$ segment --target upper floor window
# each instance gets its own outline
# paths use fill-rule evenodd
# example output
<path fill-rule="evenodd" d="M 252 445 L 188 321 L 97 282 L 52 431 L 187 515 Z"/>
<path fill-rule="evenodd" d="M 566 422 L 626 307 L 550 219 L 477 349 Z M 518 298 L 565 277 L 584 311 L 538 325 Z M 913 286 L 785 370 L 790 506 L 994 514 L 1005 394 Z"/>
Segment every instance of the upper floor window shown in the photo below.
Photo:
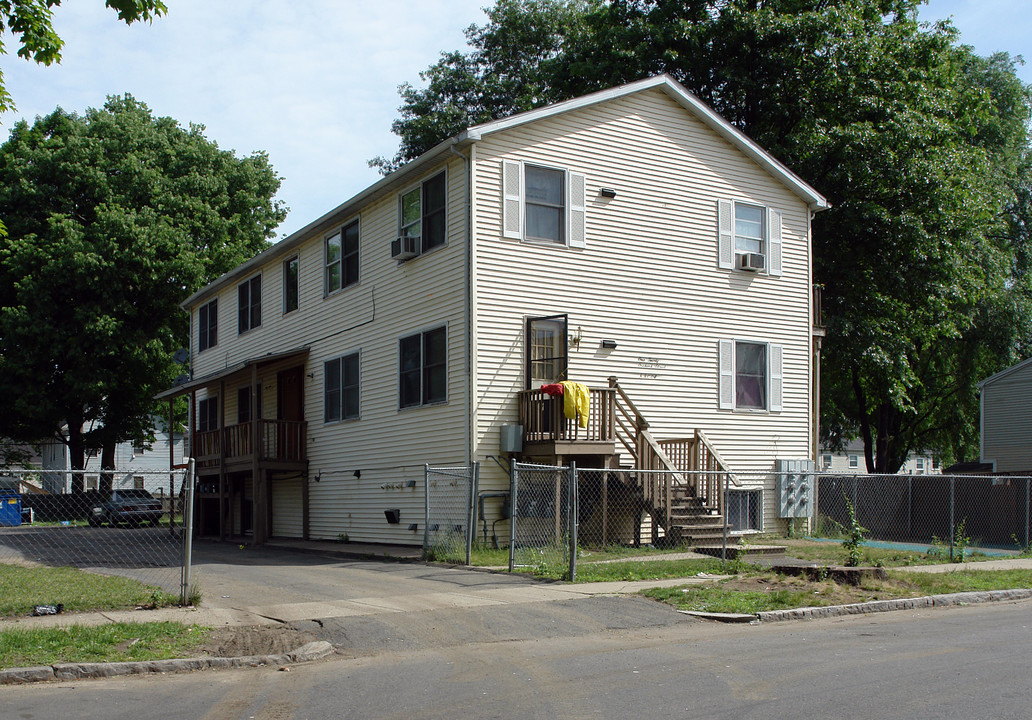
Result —
<path fill-rule="evenodd" d="M 295 256 L 283 262 L 283 310 L 284 314 L 297 310 L 299 306 L 299 258 Z"/>
<path fill-rule="evenodd" d="M 328 422 L 359 418 L 360 386 L 360 366 L 358 353 L 354 353 L 324 362 L 324 422 Z"/>
<path fill-rule="evenodd" d="M 528 165 L 525 168 L 525 238 L 565 244 L 565 176 L 564 171 Z"/>
<path fill-rule="evenodd" d="M 325 238 L 325 291 L 327 295 L 350 285 L 357 283 L 359 278 L 359 222 L 357 218 Z"/>
<path fill-rule="evenodd" d="M 725 409 L 782 411 L 783 376 L 783 350 L 781 345 L 762 342 L 731 340 L 719 340 L 719 408 Z"/>
<path fill-rule="evenodd" d="M 447 351 L 446 328 L 442 327 L 412 335 L 401 339 L 399 345 L 399 405 L 403 408 L 443 402 L 447 401 Z"/>
<path fill-rule="evenodd" d="M 261 323 L 261 275 L 259 274 L 238 285 L 238 332 L 241 333 L 259 327 Z"/>
<path fill-rule="evenodd" d="M 198 328 L 199 334 L 198 343 L 198 351 L 200 352 L 217 345 L 217 299 L 214 299 L 199 308 L 198 315 Z"/>
<path fill-rule="evenodd" d="M 444 244 L 446 240 L 446 176 L 443 171 L 401 195 L 399 202 L 400 206 L 399 237 L 419 238 L 419 248 L 421 253 Z"/>
<path fill-rule="evenodd" d="M 850 454 L 848 457 L 848 467 L 852 469 L 857 469 L 859 466 L 859 460 L 858 455 L 854 454 Z"/>
<path fill-rule="evenodd" d="M 517 161 L 504 160 L 502 166 L 503 236 L 525 240 L 582 248 L 586 246 L 586 180 L 585 175 L 557 168 L 550 168 Z"/>
<path fill-rule="evenodd" d="M 736 269 L 753 272 L 762 272 L 771 276 L 780 276 L 782 272 L 782 217 L 780 213 L 770 208 L 755 204 L 721 199 L 718 203 L 718 267 L 725 269 Z"/>
<path fill-rule="evenodd" d="M 821 470 L 827 470 L 831 467 L 832 463 L 832 456 L 829 452 L 821 456 Z"/>

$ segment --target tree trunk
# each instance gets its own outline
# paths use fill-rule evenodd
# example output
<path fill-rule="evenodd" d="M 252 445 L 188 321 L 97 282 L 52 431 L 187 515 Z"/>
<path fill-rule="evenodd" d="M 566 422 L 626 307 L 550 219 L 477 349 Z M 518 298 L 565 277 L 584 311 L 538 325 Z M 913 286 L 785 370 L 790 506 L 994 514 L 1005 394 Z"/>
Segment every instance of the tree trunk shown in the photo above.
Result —
<path fill-rule="evenodd" d="M 81 422 L 77 424 L 73 421 L 69 421 L 68 426 L 67 448 L 68 448 L 70 468 L 73 472 L 71 480 L 71 493 L 80 494 L 85 492 L 85 477 L 83 472 L 85 468 L 86 452 Z"/>
<path fill-rule="evenodd" d="M 109 471 L 115 470 L 115 449 L 116 443 L 112 440 L 106 440 L 102 446 L 101 457 L 101 464 L 102 472 L 100 476 L 99 489 L 102 494 L 110 494 L 113 487 L 113 473 Z"/>

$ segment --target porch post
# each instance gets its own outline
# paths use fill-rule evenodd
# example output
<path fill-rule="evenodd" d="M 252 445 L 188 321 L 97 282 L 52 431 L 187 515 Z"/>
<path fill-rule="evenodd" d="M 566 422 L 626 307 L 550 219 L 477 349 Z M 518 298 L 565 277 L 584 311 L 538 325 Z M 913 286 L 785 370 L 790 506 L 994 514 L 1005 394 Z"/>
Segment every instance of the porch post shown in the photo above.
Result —
<path fill-rule="evenodd" d="M 260 469 L 259 459 L 261 455 L 260 446 L 261 436 L 260 429 L 262 412 L 257 402 L 257 364 L 252 364 L 251 369 L 250 389 L 251 407 L 251 446 L 252 466 L 251 470 L 252 480 L 252 521 L 253 543 L 257 545 L 263 543 L 266 538 L 266 515 L 265 478 L 263 473 Z"/>
<path fill-rule="evenodd" d="M 218 433 L 219 441 L 219 472 L 220 514 L 219 520 L 220 528 L 220 536 L 222 540 L 226 540 L 231 531 L 232 519 L 227 524 L 226 519 L 227 515 L 231 515 L 231 510 L 225 496 L 225 488 L 227 479 L 226 468 L 226 441 L 224 409 L 225 405 L 225 382 L 223 379 L 220 383 L 220 394 L 218 400 L 220 404 Z M 228 529 L 226 524 L 231 525 Z"/>
<path fill-rule="evenodd" d="M 310 535 L 309 494 L 310 496 L 309 479 L 309 474 L 306 469 L 302 474 L 302 499 L 303 525 L 302 536 L 304 540 L 308 540 Z"/>

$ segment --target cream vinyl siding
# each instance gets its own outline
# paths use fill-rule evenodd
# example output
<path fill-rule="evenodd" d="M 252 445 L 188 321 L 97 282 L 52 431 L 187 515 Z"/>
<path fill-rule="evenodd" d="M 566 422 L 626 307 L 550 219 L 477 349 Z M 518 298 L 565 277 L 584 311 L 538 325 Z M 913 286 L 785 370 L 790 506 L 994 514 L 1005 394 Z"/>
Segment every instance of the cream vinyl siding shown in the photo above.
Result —
<path fill-rule="evenodd" d="M 197 355 L 197 306 L 192 306 L 194 377 L 201 377 L 247 359 L 308 346 L 304 372 L 304 415 L 308 425 L 310 537 L 332 539 L 344 534 L 359 542 L 421 543 L 423 527 L 423 463 L 464 463 L 467 453 L 467 378 L 465 356 L 465 165 L 455 157 L 411 178 L 406 188 L 447 168 L 447 244 L 401 264 L 390 258 L 390 242 L 398 235 L 398 200 L 395 192 L 318 228 L 292 250 L 299 255 L 299 311 L 282 315 L 282 257 L 271 258 L 263 266 L 263 326 L 238 337 L 236 333 L 236 282 L 219 289 L 219 345 Z M 439 326 L 447 326 L 448 360 L 448 403 L 438 405 L 398 410 L 398 340 L 404 336 Z M 323 423 L 324 361 L 360 351 L 360 419 Z M 323 238 L 331 230 L 360 217 L 360 281 L 324 298 Z M 296 359 L 261 371 L 264 418 L 276 417 L 276 372 L 298 364 Z M 245 381 L 227 385 L 225 416 L 230 424 L 236 423 L 236 391 Z M 387 525 L 383 509 L 401 508 L 401 525 Z M 419 523 L 418 531 L 407 531 L 408 523 Z M 233 332 L 228 335 L 222 329 L 228 321 Z M 417 480 L 416 488 L 405 487 L 408 480 Z"/>
<path fill-rule="evenodd" d="M 997 472 L 1032 472 L 1032 408 L 1029 401 L 1032 396 L 1032 364 L 1023 364 L 1010 372 L 984 384 L 981 393 L 981 462 L 993 462 Z"/>
<path fill-rule="evenodd" d="M 570 332 L 581 331 L 580 349 L 570 347 L 570 379 L 601 388 L 613 374 L 649 421 L 655 438 L 686 437 L 700 427 L 734 470 L 772 470 L 775 458 L 808 458 L 811 453 L 810 421 L 811 323 L 810 312 L 809 209 L 794 193 L 660 92 L 652 90 L 487 136 L 477 147 L 475 173 L 475 312 L 477 327 L 476 457 L 483 461 L 498 448 L 498 425 L 517 421 L 516 393 L 524 388 L 524 318 L 568 313 Z M 580 249 L 536 244 L 502 237 L 502 162 L 519 161 L 563 168 L 586 176 L 586 248 Z M 752 340 L 782 346 L 784 403 L 780 412 L 718 409 L 718 342 L 723 339 Z M 781 218 L 781 277 L 718 268 L 718 202 L 736 199 L 776 210 Z M 481 487 L 506 488 L 508 480 L 491 462 L 483 462 Z M 773 491 L 764 493 L 764 526 L 770 528 L 776 510 Z M 616 350 L 602 350 L 602 338 L 617 340 Z M 616 189 L 615 199 L 598 195 L 601 187 Z"/>

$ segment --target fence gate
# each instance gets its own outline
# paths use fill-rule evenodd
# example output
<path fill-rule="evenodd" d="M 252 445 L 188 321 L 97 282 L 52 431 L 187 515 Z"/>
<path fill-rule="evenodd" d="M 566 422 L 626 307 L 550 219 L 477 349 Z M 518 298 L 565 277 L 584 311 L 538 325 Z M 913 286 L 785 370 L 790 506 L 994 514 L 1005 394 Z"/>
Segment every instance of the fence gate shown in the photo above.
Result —
<path fill-rule="evenodd" d="M 519 567 L 546 568 L 564 573 L 569 580 L 574 579 L 576 552 L 576 468 L 572 463 L 570 467 L 545 466 L 513 462 L 511 474 L 512 520 L 510 526 L 510 544 L 509 571 Z"/>
<path fill-rule="evenodd" d="M 423 542 L 424 558 L 448 562 L 461 562 L 469 565 L 475 526 L 475 502 L 479 478 L 479 462 L 470 466 L 448 467 L 425 466 L 425 518 Z"/>
<path fill-rule="evenodd" d="M 0 515 L 0 563 L 28 567 L 70 567 L 104 575 L 125 577 L 141 583 L 145 595 L 158 590 L 187 599 L 191 588 L 190 565 L 191 502 L 192 471 L 183 468 L 163 471 L 131 469 L 69 471 L 45 469 L 4 469 L 1 473 L 8 489 L 0 490 L 0 502 L 7 511 Z M 53 597 L 40 598 L 41 603 L 61 603 L 62 588 L 52 589 Z M 66 592 L 70 594 L 76 590 L 70 586 Z"/>

